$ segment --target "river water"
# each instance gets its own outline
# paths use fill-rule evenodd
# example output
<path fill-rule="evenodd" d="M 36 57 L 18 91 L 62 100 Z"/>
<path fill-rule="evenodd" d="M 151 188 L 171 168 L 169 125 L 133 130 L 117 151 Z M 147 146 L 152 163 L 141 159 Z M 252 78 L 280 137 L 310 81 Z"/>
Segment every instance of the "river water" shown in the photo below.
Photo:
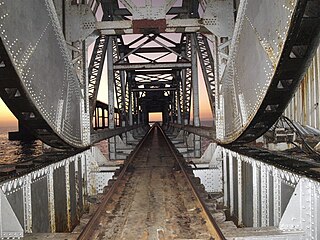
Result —
<path fill-rule="evenodd" d="M 8 133 L 9 131 L 13 131 L 17 130 L 13 128 L 8 128 L 0 127 L 0 164 L 10 164 L 24 160 L 25 160 L 38 156 L 43 153 L 42 149 L 42 145 L 41 141 L 37 140 L 32 142 L 12 141 L 8 141 Z"/>

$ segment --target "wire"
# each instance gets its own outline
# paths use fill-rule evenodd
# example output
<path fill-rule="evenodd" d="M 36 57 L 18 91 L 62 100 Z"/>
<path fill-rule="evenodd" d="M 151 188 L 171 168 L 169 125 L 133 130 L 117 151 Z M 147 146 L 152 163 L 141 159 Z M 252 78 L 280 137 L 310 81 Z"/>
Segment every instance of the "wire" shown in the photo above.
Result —
<path fill-rule="evenodd" d="M 281 119 L 283 119 L 294 132 L 296 132 L 302 141 L 303 145 L 305 146 L 308 151 L 307 152 L 300 147 L 301 150 L 309 155 L 314 159 L 320 161 L 320 153 L 318 152 L 307 143 L 299 129 L 295 126 L 292 120 L 287 117 L 282 115 L 280 118 Z M 296 144 L 293 145 L 297 146 Z"/>

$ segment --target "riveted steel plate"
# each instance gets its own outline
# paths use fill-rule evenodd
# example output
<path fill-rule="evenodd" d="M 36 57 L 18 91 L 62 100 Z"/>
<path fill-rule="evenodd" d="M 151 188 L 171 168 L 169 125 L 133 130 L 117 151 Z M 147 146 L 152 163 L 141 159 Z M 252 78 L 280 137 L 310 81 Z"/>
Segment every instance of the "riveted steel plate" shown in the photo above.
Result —
<path fill-rule="evenodd" d="M 224 144 L 250 142 L 260 136 L 270 128 L 282 113 L 290 100 L 301 80 L 319 43 L 319 14 L 311 9 L 319 6 L 319 1 L 291 0 L 266 0 L 260 1 L 246 0 L 241 2 L 239 7 L 237 21 L 232 41 L 228 63 L 221 81 L 222 83 L 220 95 L 220 110 L 217 117 L 219 126 L 217 134 L 219 141 Z M 305 32 L 309 34 L 301 34 Z"/>
<path fill-rule="evenodd" d="M 84 118 L 80 118 L 83 113 L 83 98 L 79 81 L 74 70 L 56 13 L 52 0 L 39 1 L 35 0 L 24 1 L 20 0 L 15 1 L 5 0 L 0 2 L 0 33 L 1 45 L 0 57 L 4 62 L 4 67 L 0 67 L 0 80 L 1 96 L 19 120 L 28 126 L 42 140 L 48 144 L 57 147 L 65 145 L 76 147 L 83 147 L 89 143 L 83 142 L 82 130 Z M 56 137 L 50 139 L 51 135 Z"/>

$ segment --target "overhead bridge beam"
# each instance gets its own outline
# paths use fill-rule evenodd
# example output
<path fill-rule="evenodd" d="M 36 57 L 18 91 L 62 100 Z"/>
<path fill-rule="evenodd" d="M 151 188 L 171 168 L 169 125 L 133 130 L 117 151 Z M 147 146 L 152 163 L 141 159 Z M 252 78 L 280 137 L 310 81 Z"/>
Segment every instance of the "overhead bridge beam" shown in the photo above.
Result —
<path fill-rule="evenodd" d="M 132 92 L 139 92 L 144 91 L 148 92 L 157 91 L 175 91 L 178 89 L 176 88 L 171 88 L 167 87 L 169 88 L 136 88 L 132 89 Z"/>
<path fill-rule="evenodd" d="M 152 20 L 137 20 L 131 20 L 109 21 L 101 21 L 96 23 L 96 29 L 100 31 L 102 35 L 111 35 L 120 34 L 122 35 L 127 34 L 142 33 L 143 29 L 147 29 L 151 26 L 155 26 L 160 33 L 187 33 L 200 32 L 209 34 L 210 32 L 205 26 L 202 22 L 204 20 L 200 19 L 192 18 L 194 19 L 164 19 L 164 24 L 157 26 L 154 24 L 150 25 Z M 141 21 L 146 21 L 142 23 Z"/>
<path fill-rule="evenodd" d="M 137 53 L 152 53 L 175 52 L 179 53 L 181 50 L 181 48 L 179 47 L 166 47 L 168 48 L 160 47 L 144 47 L 142 48 L 137 49 L 135 48 L 130 48 L 126 49 L 125 54 L 132 52 Z"/>
<path fill-rule="evenodd" d="M 141 63 L 123 64 L 115 64 L 114 66 L 114 70 L 127 70 L 146 69 L 178 69 L 189 68 L 191 67 L 191 63 L 189 62 L 170 62 L 168 63 Z"/>
<path fill-rule="evenodd" d="M 187 9 L 186 9 L 182 7 L 173 7 L 168 11 L 167 15 L 185 14 L 189 13 L 188 12 Z M 132 14 L 128 9 L 124 8 L 114 9 L 114 14 L 115 16 L 119 16 L 123 17 L 132 16 Z"/>

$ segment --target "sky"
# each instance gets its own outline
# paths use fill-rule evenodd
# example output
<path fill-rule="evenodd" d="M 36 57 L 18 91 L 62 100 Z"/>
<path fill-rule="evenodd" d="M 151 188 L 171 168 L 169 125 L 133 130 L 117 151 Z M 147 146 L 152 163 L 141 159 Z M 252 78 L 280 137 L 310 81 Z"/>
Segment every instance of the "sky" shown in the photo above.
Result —
<path fill-rule="evenodd" d="M 17 121 L 15 117 L 7 107 L 4 102 L 0 99 L 0 127 L 16 127 L 17 125 Z"/>

